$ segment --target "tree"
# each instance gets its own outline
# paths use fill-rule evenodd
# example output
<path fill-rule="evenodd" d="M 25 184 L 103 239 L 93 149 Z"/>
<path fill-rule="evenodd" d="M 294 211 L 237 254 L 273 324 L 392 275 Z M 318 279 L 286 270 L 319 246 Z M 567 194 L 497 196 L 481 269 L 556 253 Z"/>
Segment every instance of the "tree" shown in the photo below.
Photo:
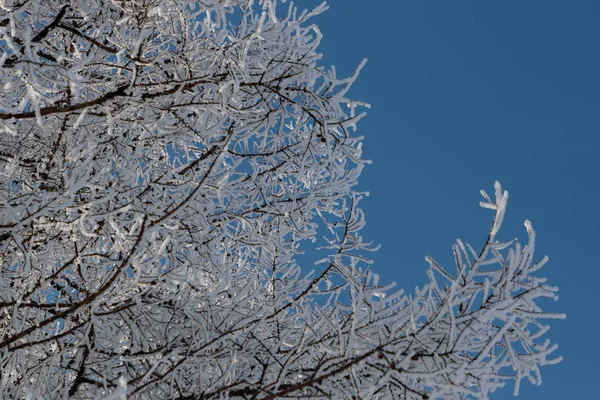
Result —
<path fill-rule="evenodd" d="M 429 284 L 409 295 L 379 282 L 366 253 L 376 249 L 359 235 L 365 219 L 359 205 L 363 194 L 353 189 L 365 163 L 361 156 L 361 140 L 353 133 L 368 104 L 347 99 L 347 92 L 359 73 L 343 80 L 318 64 L 320 32 L 309 20 L 326 9 L 324 5 L 302 13 L 275 0 L 71 0 L 5 0 L 0 3 L 0 76 L 3 87 L 0 97 L 0 255 L 1 259 L 0 300 L 1 398 L 80 399 L 129 397 L 138 399 L 299 398 L 485 398 L 508 380 L 539 382 L 539 366 L 560 360 L 549 358 L 556 346 L 542 339 L 548 328 L 541 320 L 563 316 L 543 312 L 535 300 L 555 296 L 556 289 L 534 274 L 547 260 L 534 261 L 534 231 L 527 222 L 528 245 L 497 241 L 508 198 L 497 183 L 494 200 L 486 196 L 482 206 L 496 211 L 486 244 L 478 253 L 459 240 L 454 247 L 456 271 L 450 272 L 429 258 Z M 299 267 L 297 255 L 321 247 L 327 252 L 313 273 Z"/>

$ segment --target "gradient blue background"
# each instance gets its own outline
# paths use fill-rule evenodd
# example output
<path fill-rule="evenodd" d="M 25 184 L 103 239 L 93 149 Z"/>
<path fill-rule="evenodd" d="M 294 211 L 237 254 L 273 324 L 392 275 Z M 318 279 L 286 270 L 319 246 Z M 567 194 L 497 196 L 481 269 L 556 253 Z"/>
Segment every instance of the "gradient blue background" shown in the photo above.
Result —
<path fill-rule="evenodd" d="M 550 255 L 550 263 L 539 273 L 561 289 L 559 303 L 547 302 L 548 311 L 568 313 L 566 321 L 555 321 L 548 336 L 560 346 L 558 353 L 565 358 L 561 364 L 542 368 L 544 382 L 540 388 L 523 382 L 520 399 L 597 399 L 600 380 L 599 305 L 600 266 L 594 257 L 600 247 L 599 221 L 600 93 L 600 1 L 504 1 L 330 0 L 330 10 L 315 19 L 324 35 L 321 48 L 325 65 L 335 64 L 341 75 L 350 75 L 364 56 L 370 60 L 350 94 L 355 99 L 371 102 L 373 108 L 359 126 L 360 134 L 365 135 L 365 156 L 373 160 L 362 176 L 360 187 L 372 194 L 363 204 L 368 222 L 364 235 L 382 245 L 374 267 L 385 280 L 393 280 L 408 290 L 425 283 L 425 253 L 452 268 L 451 244 L 459 237 L 479 248 L 485 240 L 493 213 L 478 207 L 480 188 L 493 193 L 493 182 L 498 179 L 511 194 L 502 237 L 526 239 L 523 220 L 530 219 L 538 234 L 537 255 Z M 512 387 L 496 392 L 492 399 L 512 399 Z M 315 0 L 296 0 L 299 8 L 319 3 Z"/>

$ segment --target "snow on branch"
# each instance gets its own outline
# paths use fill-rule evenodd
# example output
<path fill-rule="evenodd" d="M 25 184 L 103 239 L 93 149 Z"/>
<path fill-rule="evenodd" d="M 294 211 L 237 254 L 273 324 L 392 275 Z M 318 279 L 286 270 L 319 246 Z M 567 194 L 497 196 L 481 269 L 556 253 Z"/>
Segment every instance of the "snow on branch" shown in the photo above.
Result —
<path fill-rule="evenodd" d="M 365 398 L 382 399 L 485 398 L 508 380 L 541 382 L 540 367 L 560 360 L 552 354 L 557 347 L 546 339 L 547 319 L 565 317 L 545 312 L 538 301 L 545 297 L 556 299 L 556 289 L 536 275 L 547 259 L 534 259 L 535 233 L 527 221 L 528 244 L 497 241 L 509 196 L 496 184 L 494 201 L 485 192 L 482 206 L 496 211 L 485 247 L 478 252 L 459 240 L 453 248 L 457 268 L 450 270 L 429 258 L 428 283 L 411 295 L 380 281 L 371 258 L 377 247 L 360 235 L 366 222 L 356 185 L 364 165 L 361 137 L 353 134 L 368 104 L 348 97 L 364 61 L 349 78 L 337 78 L 335 68 L 323 68 L 318 51 L 321 34 L 311 18 L 327 10 L 325 3 L 307 12 L 279 0 L 139 0 L 72 0 L 0 2 L 0 248 L 0 398 L 63 399 L 186 399 Z M 304 254 L 319 254 L 317 265 L 306 265 Z"/>

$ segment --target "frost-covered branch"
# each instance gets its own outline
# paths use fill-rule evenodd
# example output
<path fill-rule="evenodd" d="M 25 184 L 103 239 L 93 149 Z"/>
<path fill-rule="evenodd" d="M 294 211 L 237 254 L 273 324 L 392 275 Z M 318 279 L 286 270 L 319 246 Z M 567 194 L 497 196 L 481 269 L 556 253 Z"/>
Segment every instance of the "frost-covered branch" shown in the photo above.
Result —
<path fill-rule="evenodd" d="M 324 4 L 306 12 L 276 0 L 138 0 L 8 1 L 0 2 L 0 233 L 0 398 L 89 399 L 354 398 L 484 398 L 507 380 L 539 382 L 539 367 L 559 360 L 550 358 L 555 346 L 544 340 L 546 318 L 563 317 L 545 313 L 536 302 L 541 297 L 555 298 L 556 289 L 535 275 L 545 262 L 533 260 L 535 235 L 527 223 L 528 245 L 497 242 L 508 196 L 497 186 L 495 201 L 487 197 L 484 205 L 497 213 L 484 248 L 478 253 L 462 242 L 455 244 L 456 271 L 449 271 L 430 259 L 429 283 L 410 296 L 380 283 L 367 255 L 377 248 L 360 236 L 365 220 L 355 186 L 366 161 L 362 159 L 362 138 L 355 135 L 356 125 L 369 105 L 346 97 L 364 62 L 346 79 L 319 65 L 320 32 L 310 19 L 327 9 Z M 300 254 L 323 254 L 315 266 L 299 266 Z"/>

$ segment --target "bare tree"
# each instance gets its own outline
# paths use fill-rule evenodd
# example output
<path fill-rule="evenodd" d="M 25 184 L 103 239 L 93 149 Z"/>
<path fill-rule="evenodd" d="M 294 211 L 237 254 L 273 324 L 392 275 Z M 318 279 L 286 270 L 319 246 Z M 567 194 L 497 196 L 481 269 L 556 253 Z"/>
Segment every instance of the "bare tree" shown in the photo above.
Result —
<path fill-rule="evenodd" d="M 508 380 L 539 382 L 539 366 L 558 361 L 549 357 L 556 347 L 542 338 L 548 328 L 541 320 L 563 316 L 543 313 L 535 299 L 555 296 L 556 289 L 534 274 L 547 260 L 534 261 L 534 232 L 527 222 L 528 245 L 496 240 L 506 207 L 507 195 L 497 183 L 495 198 L 481 204 L 496 211 L 486 244 L 478 253 L 460 241 L 454 246 L 457 270 L 450 272 L 430 259 L 429 284 L 409 295 L 378 282 L 366 253 L 375 249 L 359 235 L 365 221 L 359 203 L 363 194 L 353 190 L 365 162 L 361 157 L 361 138 L 352 134 L 368 105 L 345 97 L 360 70 L 345 80 L 318 64 L 320 32 L 309 20 L 326 9 L 325 5 L 301 12 L 276 0 L 0 0 L 0 180 L 0 373 L 0 398 L 59 399 L 131 398 L 136 399 L 304 398 L 369 399 L 485 398 Z M 299 267 L 296 255 L 319 248 L 328 251 L 312 273 Z"/>

